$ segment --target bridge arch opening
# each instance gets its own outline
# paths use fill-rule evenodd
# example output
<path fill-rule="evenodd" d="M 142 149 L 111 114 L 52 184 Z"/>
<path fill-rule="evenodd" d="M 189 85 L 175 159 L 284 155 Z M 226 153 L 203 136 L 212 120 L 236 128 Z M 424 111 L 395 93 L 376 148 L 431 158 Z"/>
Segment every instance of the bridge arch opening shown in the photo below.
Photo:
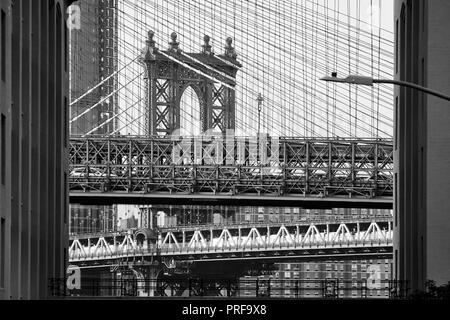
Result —
<path fill-rule="evenodd" d="M 140 233 L 136 235 L 136 241 L 138 245 L 138 246 L 142 246 L 146 243 L 147 239 L 147 238 L 144 233 Z"/>
<path fill-rule="evenodd" d="M 181 96 L 180 101 L 180 134 L 183 136 L 198 136 L 202 133 L 201 118 L 201 106 L 200 97 L 196 89 L 192 85 L 188 85 L 184 90 Z"/>

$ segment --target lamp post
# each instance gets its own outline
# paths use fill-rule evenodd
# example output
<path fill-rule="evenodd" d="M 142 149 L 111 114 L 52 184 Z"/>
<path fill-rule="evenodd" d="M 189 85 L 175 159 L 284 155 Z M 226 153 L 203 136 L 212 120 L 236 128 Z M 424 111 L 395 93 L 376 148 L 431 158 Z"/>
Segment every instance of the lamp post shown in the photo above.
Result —
<path fill-rule="evenodd" d="M 260 134 L 261 120 L 262 104 L 264 101 L 264 99 L 261 93 L 260 93 L 257 98 L 258 106 L 258 138 Z"/>
<path fill-rule="evenodd" d="M 441 259 L 434 256 L 424 255 L 425 249 L 418 249 L 410 238 L 405 239 L 399 237 L 398 244 L 400 251 L 399 256 L 407 256 L 404 262 L 400 262 L 395 259 L 395 263 L 400 266 L 398 270 L 402 269 L 399 276 L 403 273 L 406 281 L 413 281 L 413 288 L 423 288 L 430 273 L 435 275 L 438 274 L 435 270 L 447 270 L 439 266 L 447 256 Z M 374 79 L 369 77 L 354 75 L 350 75 L 345 78 L 338 78 L 337 73 L 333 73 L 331 77 L 326 77 L 319 79 L 324 81 L 371 86 L 376 83 L 381 83 L 392 84 L 417 90 L 442 99 L 450 102 L 450 96 L 410 82 L 387 79 Z M 434 207 L 430 209 L 426 208 L 424 213 L 419 211 L 408 219 L 409 224 L 407 223 L 398 231 L 409 235 L 414 235 L 418 232 L 415 225 L 419 225 L 424 214 L 428 214 L 428 210 L 432 211 L 437 210 L 446 213 L 439 207 Z M 416 171 L 421 170 L 426 180 L 429 168 L 425 167 L 416 170 L 412 161 L 406 156 L 405 159 L 399 162 L 398 166 L 404 166 L 409 170 L 411 165 L 411 169 Z M 434 230 L 428 226 L 424 226 L 425 241 L 422 236 L 421 241 L 427 243 L 429 235 Z M 438 188 L 442 189 L 448 186 L 442 183 L 443 180 L 431 182 L 433 190 Z M 410 191 L 407 187 L 399 186 L 401 202 L 403 195 Z M 416 147 L 410 146 L 411 151 L 406 151 L 406 155 L 419 156 L 415 154 Z M 430 242 L 449 240 L 439 235 L 438 237 L 431 238 Z M 413 189 L 419 194 L 427 193 L 428 189 Z M 423 266 L 430 265 L 435 269 L 431 272 Z M 394 209 L 400 197 L 394 196 Z M 405 209 L 400 209 L 400 215 L 405 216 Z M 410 205 L 412 201 L 407 198 L 406 200 Z M 428 155 L 434 154 L 427 150 Z M 424 201 L 429 201 L 428 196 Z M 435 148 L 432 152 L 436 152 Z M 422 253 L 422 258 L 419 257 Z M 410 194 L 411 197 L 415 195 Z"/>
<path fill-rule="evenodd" d="M 404 81 L 395 80 L 387 79 L 375 79 L 370 77 L 355 75 L 350 75 L 345 78 L 338 78 L 336 73 L 333 73 L 331 77 L 326 77 L 320 78 L 320 80 L 329 82 L 344 83 L 360 85 L 373 86 L 373 84 L 378 83 L 392 84 L 410 88 L 414 89 L 436 96 L 445 100 L 450 101 L 450 97 L 444 94 L 430 89 L 416 84 Z"/>
<path fill-rule="evenodd" d="M 257 142 L 257 162 L 259 162 L 260 158 L 260 145 L 259 147 L 260 142 L 260 138 L 261 120 L 262 104 L 264 101 L 264 99 L 261 93 L 260 92 L 256 100 L 258 103 L 258 123 Z"/>

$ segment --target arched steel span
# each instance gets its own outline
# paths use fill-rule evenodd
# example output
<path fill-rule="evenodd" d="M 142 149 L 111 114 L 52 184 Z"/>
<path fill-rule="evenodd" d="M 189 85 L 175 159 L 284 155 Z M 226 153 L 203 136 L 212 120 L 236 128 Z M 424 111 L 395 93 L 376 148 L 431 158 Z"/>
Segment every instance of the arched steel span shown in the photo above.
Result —
<path fill-rule="evenodd" d="M 335 257 L 347 255 L 355 257 L 370 256 L 389 256 L 392 252 L 392 221 L 388 219 L 380 219 L 376 221 L 364 219 L 360 221 L 334 223 L 330 222 L 313 224 L 288 223 L 275 226 L 271 224 L 263 224 L 256 226 L 207 227 L 190 230 L 182 228 L 178 230 L 161 230 L 158 240 L 147 239 L 143 241 L 131 233 L 121 233 L 105 235 L 72 237 L 69 252 L 70 263 L 93 264 L 105 264 L 130 258 L 134 260 L 139 259 L 142 263 L 163 257 L 184 261 L 214 261 L 220 259 L 230 260 L 296 258 L 302 257 L 313 258 Z"/>

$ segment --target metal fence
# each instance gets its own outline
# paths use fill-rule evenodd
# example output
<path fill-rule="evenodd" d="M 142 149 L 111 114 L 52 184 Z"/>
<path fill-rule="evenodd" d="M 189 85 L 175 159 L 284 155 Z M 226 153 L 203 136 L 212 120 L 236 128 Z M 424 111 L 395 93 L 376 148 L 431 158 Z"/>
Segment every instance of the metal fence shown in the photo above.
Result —
<path fill-rule="evenodd" d="M 151 280 L 125 279 L 82 279 L 78 288 L 74 289 L 67 287 L 67 279 L 51 279 L 49 283 L 51 297 L 143 297 L 166 298 L 249 298 L 324 299 L 402 299 L 408 296 L 409 291 L 406 281 L 380 280 L 373 282 L 362 280 L 354 280 L 350 281 L 335 279 L 312 280 L 280 279 L 259 279 L 254 277 L 250 279 L 245 278 L 235 279 L 192 279 L 188 278 L 178 279 Z"/>

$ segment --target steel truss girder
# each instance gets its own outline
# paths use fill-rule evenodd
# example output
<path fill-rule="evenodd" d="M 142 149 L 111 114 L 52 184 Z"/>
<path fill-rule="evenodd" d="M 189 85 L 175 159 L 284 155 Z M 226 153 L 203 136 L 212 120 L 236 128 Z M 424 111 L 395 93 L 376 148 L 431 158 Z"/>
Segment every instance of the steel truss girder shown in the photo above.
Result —
<path fill-rule="evenodd" d="M 344 255 L 348 253 L 356 253 L 374 252 L 386 253 L 392 245 L 393 234 L 392 221 L 382 220 L 378 222 L 331 223 L 302 225 L 298 224 L 283 224 L 275 227 L 271 224 L 248 227 L 237 226 L 219 229 L 207 228 L 193 230 L 163 231 L 160 238 L 156 244 L 140 243 L 130 234 L 97 237 L 91 238 L 72 238 L 69 253 L 69 258 L 71 262 L 110 260 L 132 257 L 170 257 L 180 260 L 200 260 L 217 259 L 224 256 L 233 259 L 245 259 L 246 257 L 285 256 L 300 254 L 325 253 L 332 255 Z"/>
<path fill-rule="evenodd" d="M 226 194 L 236 195 L 243 194 L 255 194 L 319 196 L 324 197 L 342 196 L 371 198 L 376 197 L 393 197 L 393 147 L 391 141 L 379 140 L 318 140 L 287 139 L 266 137 L 259 140 L 255 138 L 217 137 L 205 136 L 198 138 L 171 137 L 167 138 L 110 138 L 71 139 L 69 152 L 70 180 L 70 191 L 75 192 L 119 192 L 187 194 L 197 193 Z M 260 144 L 259 158 L 255 152 L 258 140 Z"/>

